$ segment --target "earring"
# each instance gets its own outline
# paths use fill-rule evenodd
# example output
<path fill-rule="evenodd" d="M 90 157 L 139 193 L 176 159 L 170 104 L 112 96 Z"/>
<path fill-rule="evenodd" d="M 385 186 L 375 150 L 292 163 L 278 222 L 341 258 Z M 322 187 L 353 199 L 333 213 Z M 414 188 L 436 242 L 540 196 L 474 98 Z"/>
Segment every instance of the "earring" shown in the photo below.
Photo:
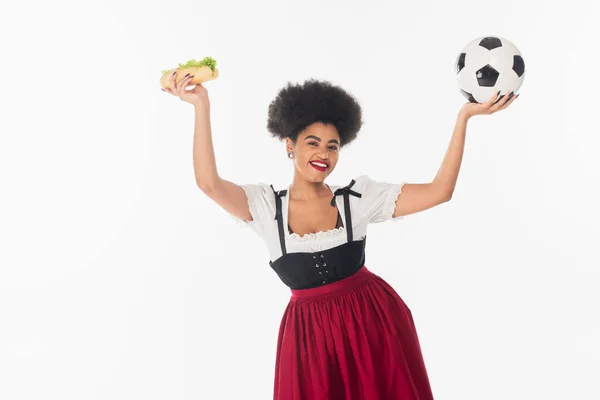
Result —
<path fill-rule="evenodd" d="M 292 159 L 293 157 L 293 152 L 288 152 L 288 158 Z"/>

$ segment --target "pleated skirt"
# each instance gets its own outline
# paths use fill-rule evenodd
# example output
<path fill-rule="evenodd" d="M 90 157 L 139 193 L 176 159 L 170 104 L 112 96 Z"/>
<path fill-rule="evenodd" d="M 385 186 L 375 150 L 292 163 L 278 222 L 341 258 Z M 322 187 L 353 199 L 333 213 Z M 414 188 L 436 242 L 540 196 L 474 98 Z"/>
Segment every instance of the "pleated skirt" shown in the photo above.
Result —
<path fill-rule="evenodd" d="M 433 396 L 411 311 L 392 287 L 380 277 L 363 266 L 357 273 L 340 281 L 316 288 L 292 291 L 291 298 L 282 318 L 278 338 L 275 368 L 274 400 L 432 400 Z"/>

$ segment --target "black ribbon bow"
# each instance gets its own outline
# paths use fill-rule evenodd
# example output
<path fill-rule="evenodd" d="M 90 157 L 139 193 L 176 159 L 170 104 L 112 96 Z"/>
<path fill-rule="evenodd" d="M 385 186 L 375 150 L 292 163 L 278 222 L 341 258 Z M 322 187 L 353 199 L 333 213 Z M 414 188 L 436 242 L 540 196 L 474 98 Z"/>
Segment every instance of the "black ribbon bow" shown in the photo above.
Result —
<path fill-rule="evenodd" d="M 349 198 L 349 195 L 352 195 L 356 197 L 361 197 L 363 196 L 359 193 L 352 190 L 351 191 L 351 187 L 355 184 L 355 180 L 353 179 L 350 184 L 341 188 L 338 188 L 334 193 L 334 195 L 331 201 L 331 207 L 335 207 L 336 198 L 338 195 L 342 195 Z"/>

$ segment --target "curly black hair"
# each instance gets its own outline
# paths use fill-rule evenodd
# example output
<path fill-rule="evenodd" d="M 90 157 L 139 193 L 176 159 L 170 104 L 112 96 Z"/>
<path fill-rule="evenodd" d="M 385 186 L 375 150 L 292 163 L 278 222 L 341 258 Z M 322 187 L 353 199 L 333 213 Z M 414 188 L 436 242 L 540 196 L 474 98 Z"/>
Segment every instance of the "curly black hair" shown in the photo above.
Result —
<path fill-rule="evenodd" d="M 286 86 L 280 90 L 276 97 L 269 106 L 267 128 L 273 137 L 281 139 L 289 138 L 296 142 L 298 135 L 307 127 L 313 123 L 318 122 L 335 125 L 341 139 L 340 148 L 354 140 L 363 124 L 361 107 L 354 97 L 342 88 L 334 85 L 327 81 L 322 81 L 310 79 L 301 84 L 294 85 L 288 82 Z"/>

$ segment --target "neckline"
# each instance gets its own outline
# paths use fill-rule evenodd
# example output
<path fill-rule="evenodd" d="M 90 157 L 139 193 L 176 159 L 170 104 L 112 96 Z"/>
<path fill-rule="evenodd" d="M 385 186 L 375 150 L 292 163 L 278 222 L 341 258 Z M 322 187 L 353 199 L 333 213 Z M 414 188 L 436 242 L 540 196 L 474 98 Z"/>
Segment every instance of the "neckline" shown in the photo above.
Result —
<path fill-rule="evenodd" d="M 295 233 L 290 233 L 288 229 L 284 229 L 284 235 L 289 238 L 301 240 L 305 240 L 314 239 L 331 236 L 336 236 L 344 232 L 345 232 L 346 222 L 336 200 L 335 207 L 337 211 L 342 218 L 343 225 L 339 228 L 335 227 L 331 229 L 314 232 L 309 232 L 303 235 Z M 291 183 L 287 189 L 287 196 L 285 196 L 284 209 L 283 211 L 285 227 L 289 225 L 289 206 Z M 335 195 L 334 189 L 326 183 L 325 184 L 330 191 L 331 197 L 332 199 Z"/>

